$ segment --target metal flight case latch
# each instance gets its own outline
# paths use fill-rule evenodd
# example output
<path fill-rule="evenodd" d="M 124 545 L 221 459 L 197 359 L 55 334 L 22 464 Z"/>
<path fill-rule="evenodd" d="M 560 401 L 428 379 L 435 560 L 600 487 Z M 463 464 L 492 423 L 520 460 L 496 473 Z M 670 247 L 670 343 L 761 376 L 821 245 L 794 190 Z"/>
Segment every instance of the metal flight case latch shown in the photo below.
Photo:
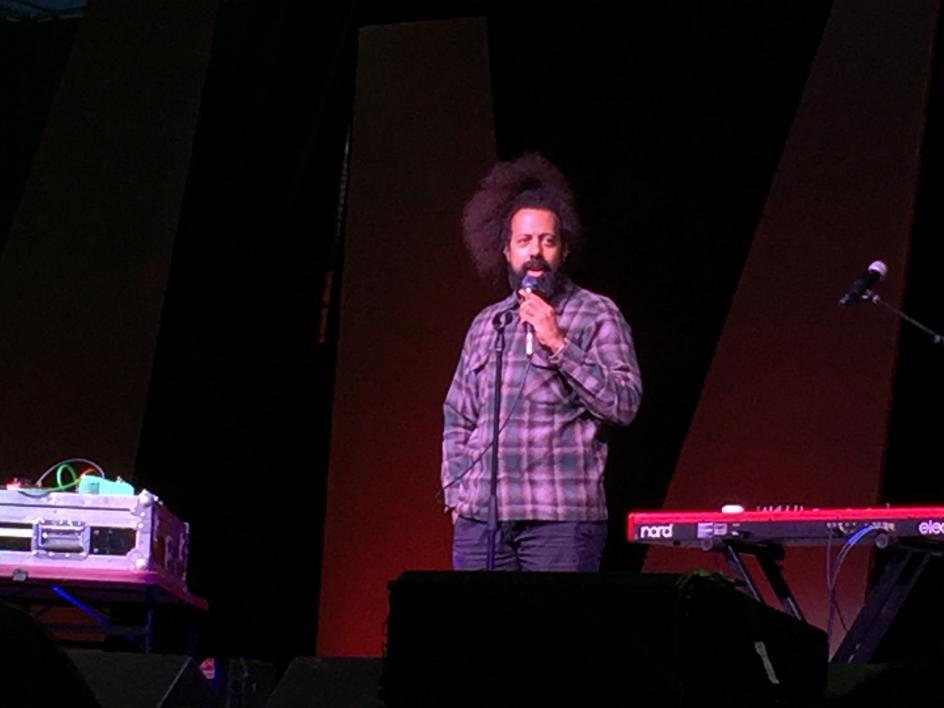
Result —
<path fill-rule="evenodd" d="M 88 555 L 90 533 L 86 523 L 79 521 L 70 522 L 66 521 L 40 521 L 36 526 L 36 532 L 34 538 L 34 551 L 37 555 L 64 556 Z"/>

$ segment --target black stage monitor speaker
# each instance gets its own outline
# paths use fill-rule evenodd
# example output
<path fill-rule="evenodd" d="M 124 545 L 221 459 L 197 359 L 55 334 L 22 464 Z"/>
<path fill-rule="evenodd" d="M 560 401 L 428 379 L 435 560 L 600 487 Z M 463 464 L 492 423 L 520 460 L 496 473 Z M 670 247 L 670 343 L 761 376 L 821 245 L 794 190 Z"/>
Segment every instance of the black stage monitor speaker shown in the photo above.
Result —
<path fill-rule="evenodd" d="M 96 695 L 102 708 L 223 708 L 223 702 L 200 671 L 192 658 L 187 656 L 74 650 L 69 652 L 70 657 Z"/>
<path fill-rule="evenodd" d="M 715 705 L 734 708 L 811 707 L 821 704 L 825 688 L 828 651 L 824 632 L 744 596 L 727 579 L 716 575 L 440 572 L 406 572 L 390 584 L 386 650 L 380 692 L 388 708 L 424 706 L 525 706 L 570 705 L 675 708 Z"/>
<path fill-rule="evenodd" d="M 363 658 L 327 658 L 297 657 L 290 664 L 271 696 L 266 708 L 377 708 L 382 705 L 378 698 L 381 659 Z"/>
<path fill-rule="evenodd" d="M 65 651 L 58 646 L 47 629 L 25 611 L 0 601 L 0 706 L 68 706 L 72 708 L 101 708 L 93 692 Z"/>
<path fill-rule="evenodd" d="M 916 659 L 894 664 L 867 664 L 859 663 L 830 665 L 826 695 L 828 708 L 887 708 L 901 706 L 940 706 L 944 695 L 944 657 L 932 656 L 922 659 Z"/>

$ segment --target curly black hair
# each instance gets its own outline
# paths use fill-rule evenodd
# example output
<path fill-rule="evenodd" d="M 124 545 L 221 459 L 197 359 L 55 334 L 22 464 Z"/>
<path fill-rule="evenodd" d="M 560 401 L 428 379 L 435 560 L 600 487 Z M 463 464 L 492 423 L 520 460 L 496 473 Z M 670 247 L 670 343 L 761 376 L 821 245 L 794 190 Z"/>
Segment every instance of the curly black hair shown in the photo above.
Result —
<path fill-rule="evenodd" d="M 552 210 L 558 217 L 561 236 L 568 253 L 574 253 L 582 242 L 582 229 L 571 189 L 566 179 L 559 169 L 540 154 L 531 151 L 511 160 L 496 163 L 482 181 L 479 189 L 464 206 L 462 223 L 465 243 L 480 274 L 484 276 L 493 276 L 503 272 L 506 262 L 502 252 L 510 239 L 510 220 L 518 210 L 524 208 L 538 208 Z"/>

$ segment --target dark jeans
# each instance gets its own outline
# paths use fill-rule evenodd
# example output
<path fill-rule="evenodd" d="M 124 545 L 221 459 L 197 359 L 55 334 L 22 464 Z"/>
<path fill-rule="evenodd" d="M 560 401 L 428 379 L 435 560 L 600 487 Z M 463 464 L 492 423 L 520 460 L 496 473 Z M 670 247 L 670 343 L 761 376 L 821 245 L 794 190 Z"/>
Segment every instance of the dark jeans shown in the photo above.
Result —
<path fill-rule="evenodd" d="M 495 570 L 556 571 L 598 571 L 607 533 L 607 521 L 558 522 L 554 521 L 509 521 L 499 523 L 495 547 Z M 487 522 L 460 517 L 455 523 L 453 538 L 453 568 L 457 570 L 479 570 L 487 568 Z"/>

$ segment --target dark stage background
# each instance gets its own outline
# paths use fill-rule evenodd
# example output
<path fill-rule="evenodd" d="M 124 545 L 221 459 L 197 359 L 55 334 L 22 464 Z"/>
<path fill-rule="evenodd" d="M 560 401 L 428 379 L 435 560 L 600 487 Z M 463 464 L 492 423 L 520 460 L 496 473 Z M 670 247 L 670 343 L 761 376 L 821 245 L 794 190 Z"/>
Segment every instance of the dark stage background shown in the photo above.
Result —
<path fill-rule="evenodd" d="M 183 189 L 137 447 L 134 482 L 155 491 L 193 528 L 190 588 L 212 604 L 202 632 L 201 652 L 286 660 L 302 653 L 380 654 L 383 583 L 355 566 L 350 584 L 330 591 L 356 598 L 350 613 L 366 614 L 369 629 L 351 632 L 343 617 L 331 619 L 331 634 L 318 633 L 322 560 L 326 579 L 352 558 L 322 553 L 329 466 L 333 418 L 345 392 L 335 388 L 338 342 L 355 323 L 341 317 L 347 225 L 356 219 L 346 188 L 357 183 L 358 143 L 351 139 L 360 29 L 393 23 L 480 17 L 487 41 L 495 152 L 505 158 L 526 149 L 541 149 L 571 176 L 589 234 L 589 248 L 573 274 L 579 282 L 613 296 L 634 328 L 647 393 L 638 420 L 614 439 L 609 479 L 612 520 L 606 568 L 640 570 L 645 552 L 622 541 L 623 518 L 628 508 L 657 508 L 663 504 L 832 6 L 830 2 L 647 3 L 618 8 L 609 3 L 421 4 L 270 2 L 235 1 L 219 4 L 189 162 L 178 168 Z M 0 231 L 6 239 L 30 180 L 40 179 L 35 161 L 82 19 L 49 23 L 0 25 L 0 70 L 8 109 L 0 114 Z M 884 450 L 884 474 L 878 500 L 894 503 L 944 502 L 936 442 L 941 425 L 941 353 L 910 329 L 902 329 L 894 377 L 888 439 L 868 441 Z M 894 273 L 907 310 L 933 327 L 944 327 L 940 304 L 940 70 L 935 70 L 907 273 Z M 445 568 L 448 527 L 435 517 L 438 468 L 413 469 L 392 504 L 417 503 L 416 548 L 399 557 Z M 942 651 L 941 643 L 920 626 L 941 613 L 933 599 L 942 572 L 933 564 L 885 644 L 887 657 Z M 384 204 L 397 234 L 437 227 L 436 240 L 453 245 L 451 266 L 463 262 L 456 203 L 444 212 L 438 204 Z M 399 263 L 399 240 L 373 240 L 372 262 L 402 270 L 402 282 L 420 292 L 442 277 L 440 262 Z M 80 449 L 57 449 L 53 425 L 48 438 L 6 440 L 10 448 L 48 451 L 48 464 L 77 453 L 107 462 L 124 454 L 105 435 Z M 398 541 L 368 509 L 354 508 L 349 533 L 359 545 L 387 555 Z M 434 344 L 419 341 L 416 350 L 444 352 L 450 372 L 462 342 L 451 336 L 465 325 L 451 321 Z M 477 160 L 467 159 L 460 178 L 446 156 L 434 168 L 448 184 L 475 185 Z M 835 271 L 836 297 L 876 254 L 864 253 L 854 271 Z M 449 383 L 412 375 L 409 383 L 436 399 Z M 403 342 L 377 341 L 373 354 L 382 367 L 388 351 L 405 357 Z M 438 450 L 413 450 L 413 438 L 403 441 L 404 461 L 438 457 Z M 863 306 L 848 326 L 889 315 Z M 449 320 L 435 301 L 414 316 Z M 56 408 L 64 420 L 83 415 L 63 399 Z M 109 2 L 92 2 L 88 11 L 108 20 Z M 0 460 L 3 475 L 38 475 L 41 469 L 10 469 Z M 389 402 L 364 400 L 362 411 L 387 410 Z M 430 417 L 430 411 L 394 411 L 394 416 Z M 397 309 L 384 292 L 375 307 Z M 371 452 L 372 439 L 357 439 L 362 454 Z M 108 339 L 96 342 L 91 351 L 108 351 Z M 437 174 L 414 174 L 425 185 Z M 152 89 L 142 73 L 140 92 Z M 70 230 L 60 229 L 66 251 Z M 803 293 L 804 281 L 786 284 Z"/>

